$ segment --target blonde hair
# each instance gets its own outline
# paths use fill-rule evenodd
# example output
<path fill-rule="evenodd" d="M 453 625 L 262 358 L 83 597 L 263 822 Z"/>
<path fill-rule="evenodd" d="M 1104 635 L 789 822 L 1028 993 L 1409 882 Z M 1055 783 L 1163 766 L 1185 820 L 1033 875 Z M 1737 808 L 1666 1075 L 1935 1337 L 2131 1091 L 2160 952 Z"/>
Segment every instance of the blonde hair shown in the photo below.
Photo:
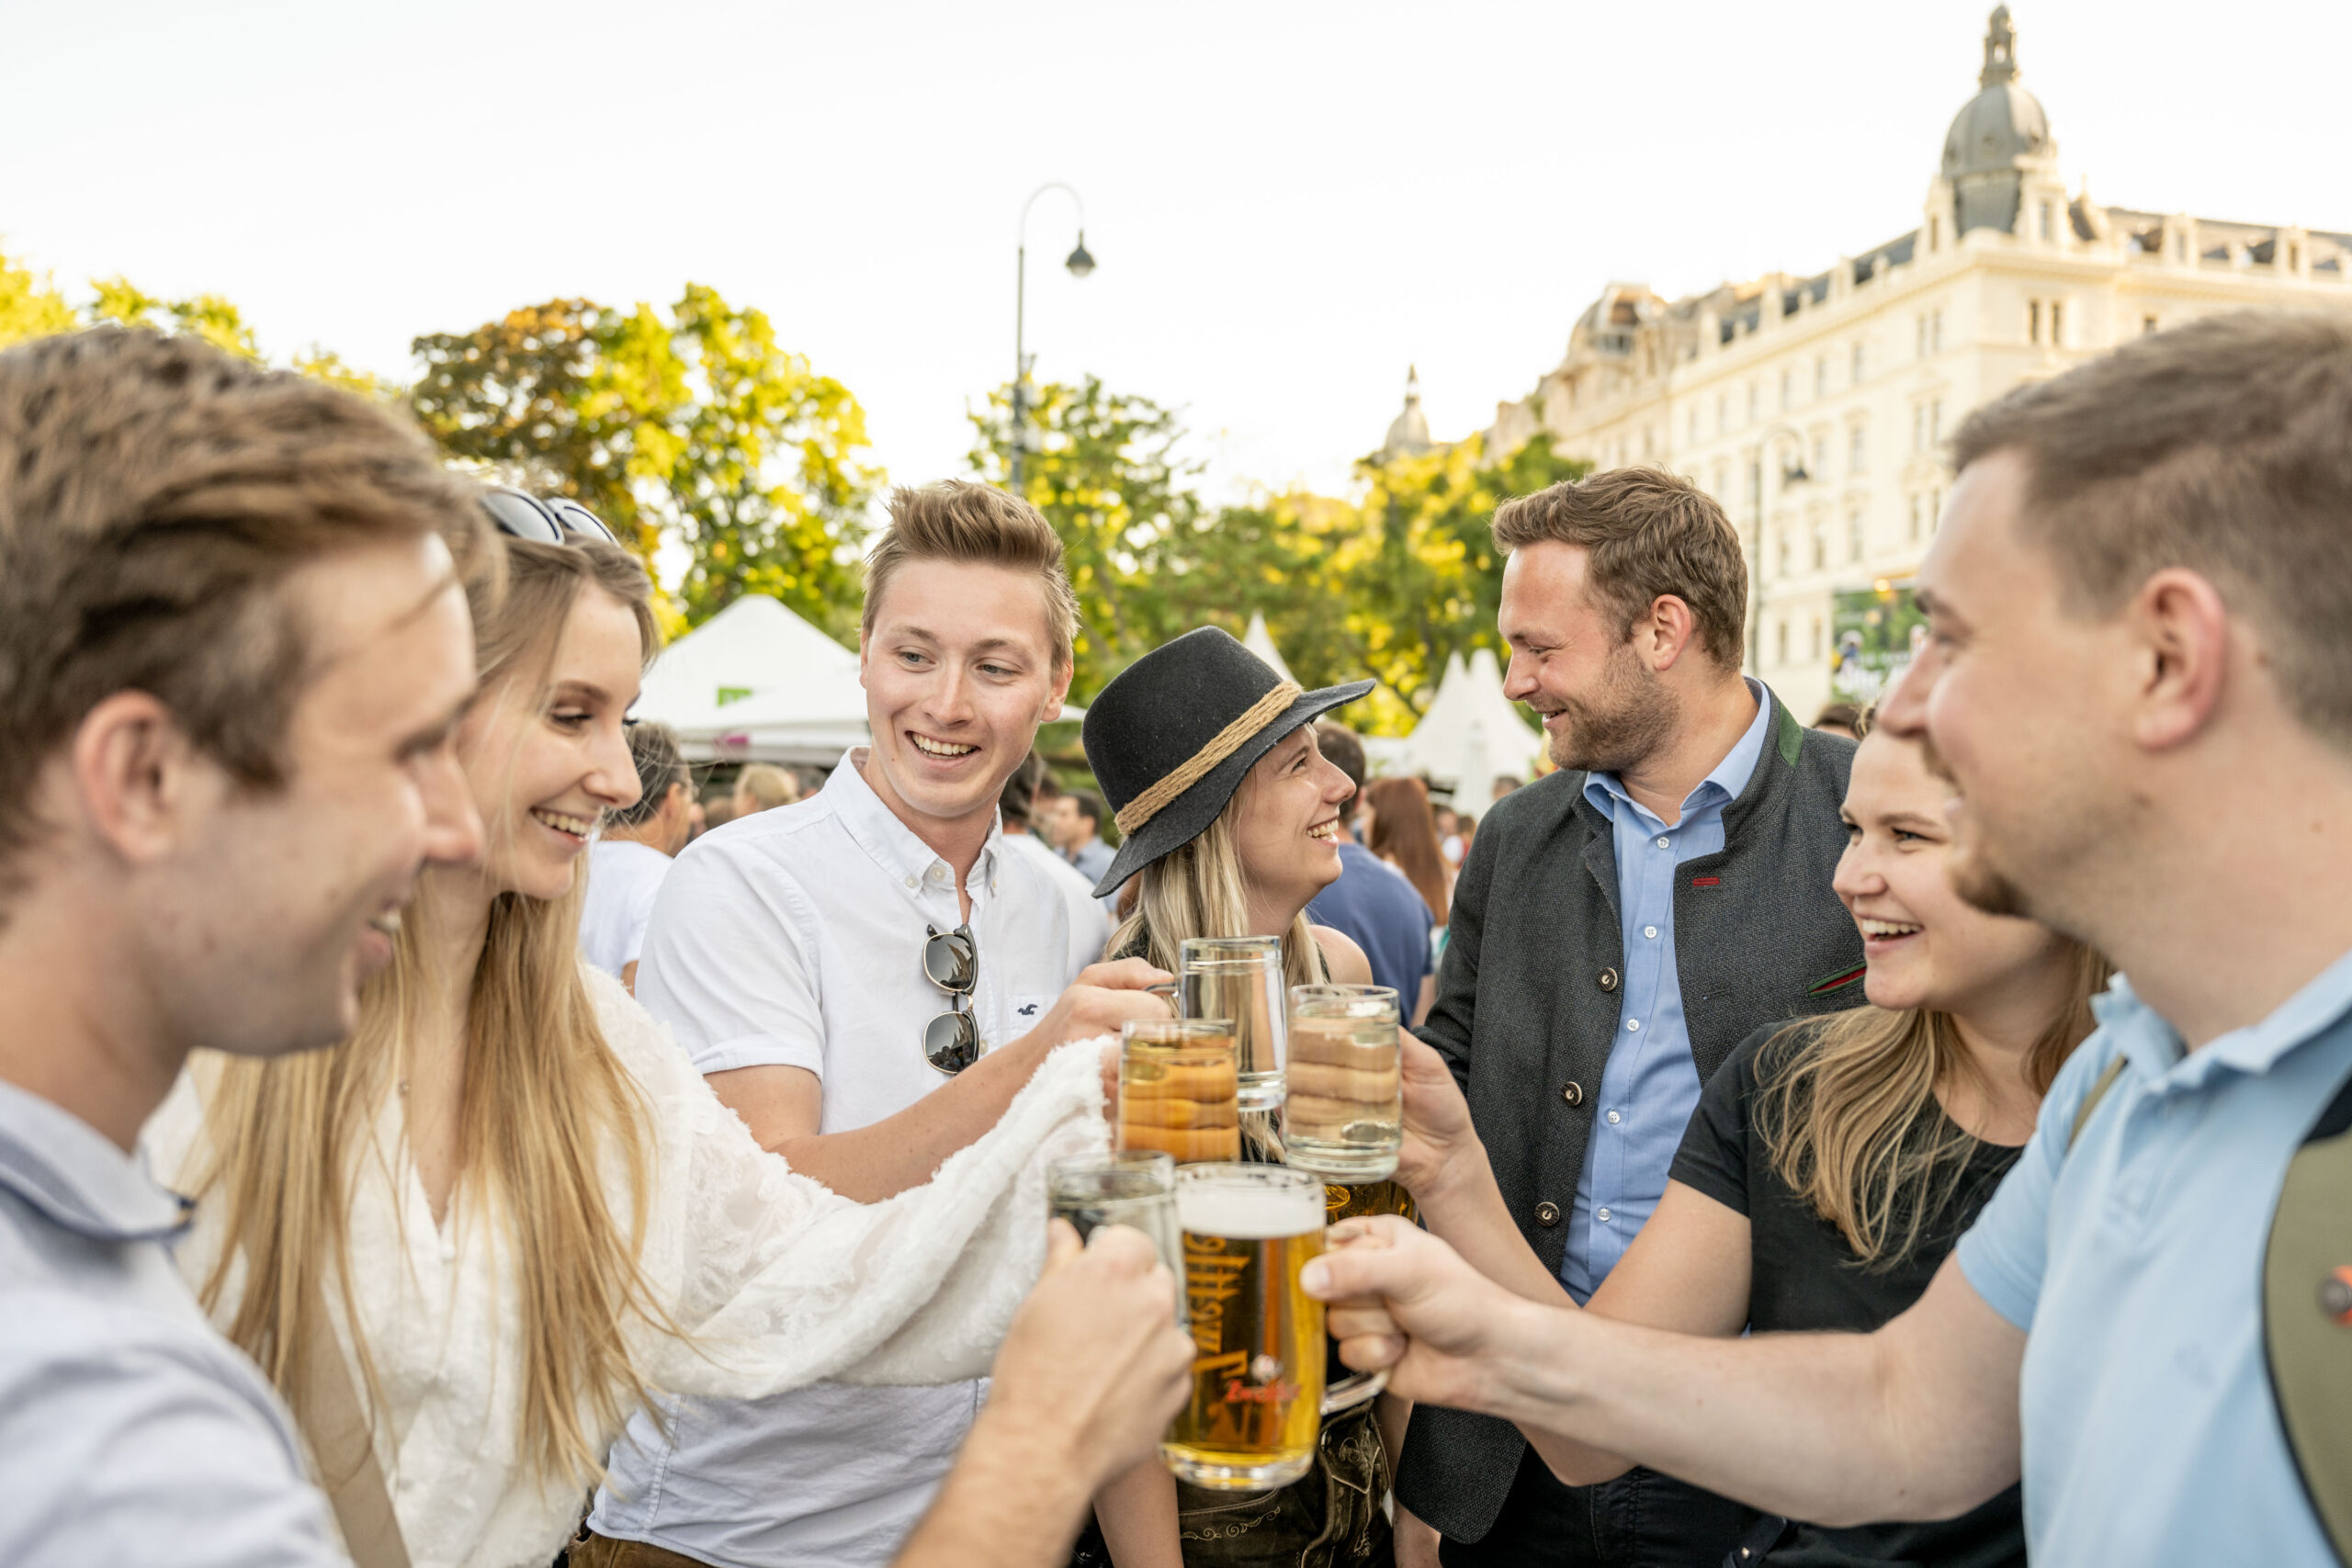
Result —
<path fill-rule="evenodd" d="M 1984 1069 L 1962 1042 L 1951 1013 L 1925 1010 L 1889 1010 L 1867 1006 L 1820 1019 L 1799 1020 L 1773 1036 L 1758 1055 L 1756 1119 L 1777 1176 L 1833 1225 L 1867 1269 L 1887 1270 L 1912 1255 L 1954 1194 L 1975 1141 L 1941 1111 L 1936 1088 L 1958 1081 L 1984 1082 Z M 2113 971 L 2100 953 L 2072 939 L 2060 939 L 2074 968 L 2070 998 L 2027 1052 L 2024 1075 L 2037 1099 L 2044 1093 L 2069 1055 L 2097 1026 L 2090 1000 L 2106 988 Z M 1859 716 L 1855 728 L 1865 739 L 1873 728 L 1875 706 Z"/>
<path fill-rule="evenodd" d="M 1229 820 L 1250 786 L 1247 776 L 1233 801 L 1197 838 L 1146 866 L 1136 876 L 1139 891 L 1135 908 L 1114 937 L 1109 951 L 1121 953 L 1140 935 L 1148 938 L 1143 955 L 1159 967 L 1174 974 L 1179 968 L 1183 942 L 1195 937 L 1231 937 L 1250 934 L 1245 874 Z M 1326 983 L 1329 976 L 1310 922 L 1303 910 L 1281 935 L 1285 986 Z"/>
<path fill-rule="evenodd" d="M 1072 665 L 1080 606 L 1065 569 L 1063 546 L 1051 525 L 1033 504 L 996 489 L 971 481 L 949 480 L 917 489 L 900 487 L 893 491 L 888 505 L 890 524 L 867 558 L 861 635 L 872 636 L 884 590 L 899 567 L 916 560 L 943 560 L 1033 573 L 1040 579 L 1055 669 L 1067 670 Z"/>
<path fill-rule="evenodd" d="M 305 1319 L 334 1263 L 370 1409 L 381 1409 L 381 1391 L 352 1292 L 347 1225 L 360 1160 L 374 1156 L 373 1128 L 416 1033 L 457 985 L 469 992 L 455 1199 L 492 1227 L 514 1258 L 518 1294 L 510 1306 L 524 1335 L 521 1430 L 510 1436 L 526 1469 L 545 1482 L 592 1480 L 603 1464 L 588 1427 L 613 1427 L 645 1394 L 621 1329 L 632 1315 L 673 1332 L 639 1268 L 652 1122 L 642 1093 L 604 1040 L 579 965 L 576 935 L 586 878 L 576 875 L 568 897 L 549 902 L 507 891 L 492 899 L 485 946 L 470 977 L 435 973 L 432 900 L 421 897 L 401 926 L 393 964 L 363 989 L 359 1027 L 344 1045 L 275 1060 L 220 1060 L 206 1111 L 210 1161 L 195 1183 L 222 1204 L 226 1231 L 221 1255 L 198 1293 L 213 1311 L 242 1258 L 244 1281 L 228 1333 L 295 1402 L 312 1347 L 334 1342 Z M 649 658 L 656 642 L 647 577 L 633 558 L 610 546 L 550 546 L 506 539 L 508 583 L 503 603 L 475 603 L 478 660 L 485 690 L 527 683 L 544 692 L 556 637 L 578 597 L 592 585 L 631 607 Z M 627 1224 L 606 1201 L 598 1164 L 616 1154 L 627 1169 Z"/>
<path fill-rule="evenodd" d="M 750 796 L 757 810 L 772 809 L 795 802 L 799 798 L 797 781 L 783 769 L 773 764 L 754 762 L 745 766 L 737 778 L 733 793 L 740 796 Z"/>

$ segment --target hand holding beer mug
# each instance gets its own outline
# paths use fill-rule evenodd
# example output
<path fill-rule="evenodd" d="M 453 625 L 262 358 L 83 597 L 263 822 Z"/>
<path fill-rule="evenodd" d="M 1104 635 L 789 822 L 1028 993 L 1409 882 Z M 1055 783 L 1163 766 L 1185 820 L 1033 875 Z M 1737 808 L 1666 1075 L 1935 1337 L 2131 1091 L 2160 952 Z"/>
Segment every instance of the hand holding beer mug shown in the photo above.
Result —
<path fill-rule="evenodd" d="M 1265 1491 L 1303 1477 L 1312 1463 L 1326 1399 L 1323 1306 L 1300 1289 L 1299 1270 L 1324 1249 L 1323 1185 L 1313 1174 L 1283 1167 L 1238 1164 L 1193 1165 L 1179 1170 L 1177 1207 L 1183 1235 L 1186 1283 L 1195 1355 L 1190 1396 L 1162 1446 L 1163 1457 L 1178 1478 L 1209 1488 Z"/>
<path fill-rule="evenodd" d="M 1175 1163 L 1168 1154 L 1153 1150 L 1136 1150 L 1071 1157 L 1053 1162 L 1047 1167 L 1046 1179 L 1050 1216 L 1069 1222 L 1082 1241 L 1090 1241 L 1095 1230 L 1111 1225 L 1127 1225 L 1147 1236 L 1173 1278 L 1175 1321 L 1181 1327 L 1186 1321 L 1183 1254 L 1175 1204 Z"/>
<path fill-rule="evenodd" d="M 1396 1171 L 1402 1137 L 1397 998 L 1395 990 L 1375 986 L 1319 985 L 1291 987 L 1283 1145 L 1285 1163 L 1346 1184 L 1383 1180 Z"/>
<path fill-rule="evenodd" d="M 1114 1147 L 1122 1151 L 1158 1150 L 1182 1164 L 1238 1159 L 1240 1148 L 1235 1033 L 1230 1023 L 1216 1020 L 1151 1019 L 1127 1021 L 1124 1026 Z"/>

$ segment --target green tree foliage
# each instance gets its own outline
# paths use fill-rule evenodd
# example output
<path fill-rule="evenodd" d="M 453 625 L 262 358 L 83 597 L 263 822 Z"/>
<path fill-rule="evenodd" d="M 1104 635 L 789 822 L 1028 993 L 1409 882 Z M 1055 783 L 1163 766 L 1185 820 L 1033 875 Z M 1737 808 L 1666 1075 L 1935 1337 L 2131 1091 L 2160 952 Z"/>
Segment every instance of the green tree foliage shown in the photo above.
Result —
<path fill-rule="evenodd" d="M 624 311 L 577 299 L 547 301 L 465 333 L 418 337 L 413 346 L 424 371 L 411 398 L 419 419 L 450 454 L 533 489 L 571 494 L 635 541 L 649 559 L 664 537 L 684 547 L 688 565 L 677 588 L 689 623 L 701 620 L 745 592 L 768 593 L 839 636 L 855 627 L 863 520 L 882 477 L 861 460 L 867 446 L 863 410 L 847 389 L 781 346 L 764 312 L 730 306 L 714 288 L 692 284 L 667 314 L 646 303 Z"/>
<path fill-rule="evenodd" d="M 1023 490 L 1060 533 L 1082 615 L 1074 691 L 1084 700 L 1133 659 L 1189 628 L 1216 624 L 1238 636 L 1259 613 L 1295 675 L 1311 687 L 1374 675 L 1383 683 L 1355 720 L 1376 733 L 1408 731 L 1429 705 L 1451 653 L 1499 644 L 1495 626 L 1501 570 L 1487 527 L 1498 502 L 1587 471 L 1537 440 L 1490 464 L 1477 438 L 1428 454 L 1359 463 L 1360 500 L 1290 492 L 1217 509 L 1204 505 L 1191 487 L 1199 468 L 1178 456 L 1184 431 L 1177 413 L 1146 399 L 1113 393 L 1091 378 L 1077 387 L 1048 383 L 1035 389 Z M 978 438 L 968 460 L 982 478 L 1005 482 L 1008 388 L 970 416 Z"/>
<path fill-rule="evenodd" d="M 93 321 L 109 321 L 181 335 L 195 335 L 222 350 L 254 361 L 264 358 L 252 331 L 243 321 L 238 307 L 220 295 L 205 294 L 176 301 L 163 300 L 147 295 L 121 276 L 92 282 L 97 298 L 88 311 Z"/>

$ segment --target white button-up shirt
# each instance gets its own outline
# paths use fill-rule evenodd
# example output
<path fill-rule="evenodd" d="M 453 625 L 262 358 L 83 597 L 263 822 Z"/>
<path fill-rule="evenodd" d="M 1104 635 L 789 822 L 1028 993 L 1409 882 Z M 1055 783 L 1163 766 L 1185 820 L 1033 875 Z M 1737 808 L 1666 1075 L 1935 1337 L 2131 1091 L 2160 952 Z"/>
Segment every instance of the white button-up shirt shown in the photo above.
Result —
<path fill-rule="evenodd" d="M 947 1081 L 922 1055 L 923 1027 L 951 1001 L 922 967 L 926 928 L 947 931 L 963 923 L 952 870 L 886 807 L 862 775 L 860 748 L 812 798 L 733 822 L 688 847 L 663 885 L 639 970 L 638 995 L 707 1073 L 759 1066 L 799 1066 L 823 1080 L 822 1133 L 858 1129 L 896 1114 Z M 616 1449 L 590 1524 L 601 1534 L 651 1542 L 705 1561 L 757 1568 L 888 1563 L 930 1503 L 978 1407 L 984 1385 L 928 1389 L 815 1387 L 762 1401 L 687 1401 L 671 1412 L 668 1438 L 641 1413 Z M 997 1048 L 1033 1029 L 1063 988 L 1069 956 L 1068 918 L 1060 895 L 1037 868 L 1007 852 L 995 829 L 966 882 L 979 972 L 972 1002 L 984 1048 Z"/>

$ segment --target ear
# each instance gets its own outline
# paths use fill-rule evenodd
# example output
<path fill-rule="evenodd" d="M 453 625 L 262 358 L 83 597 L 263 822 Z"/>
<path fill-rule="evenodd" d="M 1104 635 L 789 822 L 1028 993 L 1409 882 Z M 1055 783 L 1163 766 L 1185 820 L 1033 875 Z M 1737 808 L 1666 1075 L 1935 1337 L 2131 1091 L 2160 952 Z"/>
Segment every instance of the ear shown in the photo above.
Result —
<path fill-rule="evenodd" d="M 1048 697 L 1040 713 L 1039 724 L 1053 722 L 1058 718 L 1074 676 L 1074 659 L 1067 660 L 1057 661 L 1052 670 L 1052 682 Z"/>
<path fill-rule="evenodd" d="M 1695 618 L 1687 602 L 1676 594 L 1657 595 L 1644 616 L 1635 620 L 1633 632 L 1637 652 L 1661 675 L 1673 668 L 1691 642 L 1695 630 Z"/>
<path fill-rule="evenodd" d="M 88 712 L 74 732 L 71 751 L 74 784 L 87 822 L 123 859 L 141 864 L 160 860 L 188 843 L 199 826 L 197 818 L 205 801 L 219 793 L 218 766 L 198 753 L 166 706 L 151 694 L 128 690 L 111 694 Z"/>
<path fill-rule="evenodd" d="M 2124 628 L 2133 646 L 2134 738 L 2142 747 L 2154 752 L 2192 741 L 2211 722 L 2224 694 L 2231 641 L 2229 612 L 2211 581 L 2187 569 L 2172 568 L 2154 573 L 2143 583 L 2124 612 Z"/>

